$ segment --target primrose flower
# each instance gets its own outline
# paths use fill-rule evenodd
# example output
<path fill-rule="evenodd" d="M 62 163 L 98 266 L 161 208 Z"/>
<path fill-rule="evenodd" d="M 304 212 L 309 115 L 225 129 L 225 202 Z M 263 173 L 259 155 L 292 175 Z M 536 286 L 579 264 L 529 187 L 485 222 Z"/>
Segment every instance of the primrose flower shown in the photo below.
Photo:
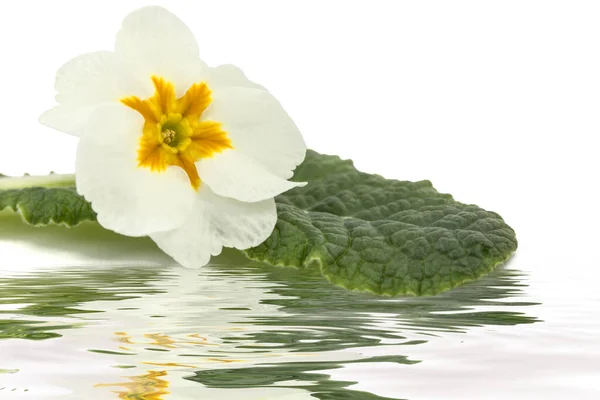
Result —
<path fill-rule="evenodd" d="M 198 45 L 190 30 L 174 15 L 159 7 L 146 7 L 127 15 L 117 36 L 114 52 L 102 51 L 78 56 L 59 69 L 56 80 L 58 106 L 41 115 L 40 123 L 79 137 L 76 164 L 76 188 L 92 205 L 102 226 L 128 236 L 150 236 L 161 249 L 185 266 L 202 266 L 221 251 L 223 246 L 244 249 L 261 244 L 273 231 L 277 217 L 274 196 L 303 184 L 289 181 L 295 167 L 303 161 L 306 147 L 299 130 L 277 100 L 263 87 L 248 80 L 238 68 L 230 65 L 209 68 L 199 57 Z"/>

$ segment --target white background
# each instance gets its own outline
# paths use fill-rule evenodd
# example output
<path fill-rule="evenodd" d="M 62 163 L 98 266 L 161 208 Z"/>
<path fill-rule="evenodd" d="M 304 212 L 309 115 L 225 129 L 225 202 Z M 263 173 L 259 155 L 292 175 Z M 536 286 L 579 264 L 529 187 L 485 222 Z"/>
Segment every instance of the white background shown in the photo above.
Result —
<path fill-rule="evenodd" d="M 62 64 L 80 53 L 111 49 L 122 19 L 131 10 L 147 4 L 162 4 L 185 20 L 197 37 L 203 58 L 212 66 L 228 62 L 240 66 L 252 80 L 264 85 L 279 98 L 301 129 L 310 148 L 354 159 L 358 168 L 392 178 L 412 180 L 430 179 L 439 191 L 451 193 L 459 200 L 499 212 L 516 231 L 521 245 L 512 266 L 546 278 L 546 293 L 564 291 L 565 298 L 585 302 L 595 292 L 600 274 L 597 251 L 600 200 L 598 194 L 600 111 L 600 2 L 594 1 L 322 1 L 63 1 L 4 1 L 0 29 L 0 110 L 0 172 L 7 174 L 73 172 L 76 139 L 37 124 L 37 115 L 54 105 L 53 75 Z M 564 284 L 570 276 L 578 276 L 577 285 Z M 530 371 L 549 366 L 539 361 Z M 593 385 L 592 374 L 584 385 Z"/>

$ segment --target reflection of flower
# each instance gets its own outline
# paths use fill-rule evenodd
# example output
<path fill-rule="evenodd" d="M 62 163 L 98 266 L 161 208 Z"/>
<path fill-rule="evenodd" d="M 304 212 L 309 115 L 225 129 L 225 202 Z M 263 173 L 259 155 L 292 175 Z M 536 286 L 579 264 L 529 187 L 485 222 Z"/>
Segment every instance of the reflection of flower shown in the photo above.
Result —
<path fill-rule="evenodd" d="M 127 377 L 130 381 L 128 382 L 103 384 L 96 384 L 95 387 L 117 387 L 126 389 L 113 392 L 119 395 L 119 399 L 133 399 L 148 400 L 153 399 L 158 400 L 163 399 L 165 395 L 169 394 L 170 392 L 166 390 L 169 386 L 169 381 L 160 378 L 167 376 L 167 371 L 149 371 L 146 375 Z"/>
<path fill-rule="evenodd" d="M 306 148 L 298 129 L 275 98 L 261 86 L 249 81 L 239 69 L 231 65 L 209 68 L 200 60 L 196 41 L 190 31 L 177 17 L 160 7 L 147 7 L 134 12 L 125 19 L 117 37 L 115 51 L 85 54 L 70 61 L 58 71 L 56 82 L 58 106 L 42 115 L 40 121 L 49 126 L 80 137 L 76 166 L 77 189 L 92 205 L 104 227 L 129 236 L 150 236 L 160 247 L 183 265 L 192 266 L 204 265 L 225 246 L 243 249 L 258 245 L 272 232 L 276 221 L 275 196 L 298 185 L 287 180 L 304 157 Z"/>

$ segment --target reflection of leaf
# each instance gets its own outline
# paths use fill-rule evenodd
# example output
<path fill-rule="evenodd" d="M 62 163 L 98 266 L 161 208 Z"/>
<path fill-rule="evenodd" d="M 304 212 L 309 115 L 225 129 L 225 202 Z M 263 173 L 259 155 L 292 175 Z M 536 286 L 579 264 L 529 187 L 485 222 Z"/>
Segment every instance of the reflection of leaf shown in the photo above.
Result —
<path fill-rule="evenodd" d="M 74 326 L 68 324 L 39 326 L 39 322 L 35 321 L 21 320 L 16 321 L 14 320 L 6 320 L 0 319 L 0 339 L 17 338 L 32 340 L 40 340 L 56 338 L 62 335 L 51 331 L 62 329 L 71 328 Z"/>
<path fill-rule="evenodd" d="M 77 309 L 80 304 L 93 301 L 117 301 L 140 297 L 144 294 L 160 293 L 161 291 L 150 286 L 151 282 L 159 280 L 165 277 L 154 269 L 134 268 L 107 270 L 62 270 L 58 273 L 47 273 L 36 276 L 0 277 L 0 304 L 14 305 L 25 304 L 15 312 L 23 316 L 47 318 L 70 316 L 83 313 L 101 312 L 99 311 Z M 11 338 L 20 338 L 36 340 L 49 339 L 62 336 L 54 331 L 76 327 L 72 324 L 52 324 L 42 321 L 18 319 L 4 320 L 0 319 L 0 339 Z M 4 314 L 14 314 L 15 311 L 0 310 L 0 317 Z"/>
<path fill-rule="evenodd" d="M 406 345 L 405 337 L 415 333 L 423 333 L 422 339 L 426 339 L 428 334 L 437 334 L 441 332 L 464 332 L 465 328 L 489 325 L 513 325 L 533 323 L 538 320 L 518 312 L 509 311 L 511 307 L 536 305 L 537 303 L 518 301 L 493 301 L 521 294 L 519 282 L 523 274 L 518 271 L 500 269 L 477 281 L 434 297 L 414 297 L 391 299 L 363 293 L 351 292 L 328 285 L 316 271 L 287 269 L 265 266 L 255 266 L 256 271 L 266 272 L 265 281 L 273 283 L 272 291 L 277 297 L 264 299 L 261 303 L 279 306 L 279 314 L 252 317 L 247 324 L 279 327 L 275 330 L 261 330 L 254 333 L 245 333 L 241 336 L 229 336 L 227 340 L 238 341 L 240 348 L 261 349 L 260 344 L 269 343 L 272 347 L 294 352 L 307 351 L 334 351 L 356 346 L 364 347 L 380 345 L 383 339 L 397 340 Z M 476 311 L 482 306 L 487 308 L 497 306 L 499 311 Z M 374 331 L 372 325 L 377 322 L 385 324 Z M 250 273 L 248 269 L 235 272 L 241 274 Z M 293 327 L 303 327 L 299 331 Z M 232 269 L 227 274 L 235 273 Z"/>
<path fill-rule="evenodd" d="M 409 294 L 430 296 L 483 276 L 499 264 L 507 260 L 517 247 L 515 233 L 498 214 L 455 201 L 450 195 L 437 192 L 429 181 L 413 182 L 391 180 L 357 171 L 351 161 L 308 151 L 306 159 L 297 169 L 293 180 L 309 182 L 306 187 L 296 188 L 276 198 L 278 209 L 278 222 L 273 234 L 261 245 L 245 252 L 251 258 L 275 265 L 316 268 L 332 282 L 346 288 L 388 295 Z M 20 212 L 26 222 L 36 225 L 58 223 L 72 226 L 87 220 L 95 220 L 96 216 L 88 203 L 75 192 L 73 176 L 51 176 L 42 178 L 31 177 L 13 181 L 4 178 L 0 184 L 0 210 L 7 207 Z M 36 184 L 47 187 L 28 187 Z"/>
<path fill-rule="evenodd" d="M 522 272 L 500 269 L 479 280 L 434 297 L 414 297 L 393 299 L 362 293 L 352 292 L 329 286 L 316 271 L 279 268 L 261 265 L 255 265 L 241 270 L 221 266 L 224 280 L 230 274 L 241 275 L 262 272 L 264 282 L 273 283 L 269 290 L 274 296 L 268 296 L 260 303 L 278 306 L 278 314 L 253 316 L 250 312 L 247 321 L 239 322 L 250 329 L 224 338 L 241 351 L 264 351 L 266 344 L 270 350 L 299 353 L 324 354 L 357 348 L 395 345 L 393 351 L 402 352 L 402 346 L 417 345 L 446 332 L 464 332 L 469 328 L 484 326 L 530 324 L 539 320 L 519 312 L 511 311 L 512 307 L 523 307 L 539 304 L 509 298 L 522 295 Z M 228 389 L 244 387 L 286 387 L 309 390 L 313 397 L 325 400 L 344 399 L 385 399 L 371 394 L 349 390 L 350 382 L 332 381 L 329 375 L 315 371 L 339 368 L 349 363 L 376 362 L 416 363 L 401 356 L 389 356 L 345 361 L 277 363 L 266 361 L 248 368 L 228 369 L 202 369 L 189 379 L 210 387 Z M 487 311 L 478 311 L 477 307 L 485 307 Z M 261 325 L 265 329 L 255 329 Z"/>
<path fill-rule="evenodd" d="M 222 369 L 197 371 L 194 376 L 184 378 L 204 384 L 209 387 L 230 389 L 235 388 L 265 388 L 275 386 L 281 388 L 297 388 L 297 382 L 316 382 L 311 388 L 311 396 L 323 400 L 395 400 L 390 398 L 378 396 L 370 393 L 351 390 L 345 388 L 358 382 L 348 382 L 330 381 L 327 374 L 314 372 L 325 370 L 337 369 L 343 366 L 338 362 L 303 362 L 301 363 L 280 363 L 276 365 L 265 366 L 249 369 Z M 418 361 L 411 361 L 403 356 L 382 356 L 354 361 L 348 361 L 343 364 L 386 362 L 406 364 L 414 364 Z M 289 386 L 284 382 L 290 382 Z"/>
<path fill-rule="evenodd" d="M 152 369 L 178 368 L 169 380 L 178 379 L 184 369 L 191 380 L 213 388 L 223 388 L 213 397 L 232 398 L 228 389 L 282 387 L 305 390 L 316 398 L 328 400 L 361 399 L 381 400 L 385 398 L 351 390 L 351 383 L 332 380 L 325 370 L 338 368 L 350 363 L 397 363 L 408 365 L 417 362 L 402 356 L 407 346 L 415 346 L 445 332 L 465 332 L 472 327 L 534 323 L 537 319 L 512 310 L 534 304 L 517 299 L 523 295 L 522 273 L 516 271 L 500 269 L 481 279 L 435 297 L 388 298 L 334 287 L 316 270 L 273 267 L 250 262 L 237 252 L 228 252 L 216 260 L 219 264 L 196 271 L 174 268 L 165 271 L 155 268 L 127 268 L 59 270 L 44 271 L 0 279 L 0 305 L 19 305 L 23 307 L 3 312 L 21 317 L 0 322 L 0 338 L 36 338 L 35 333 L 58 336 L 59 328 L 64 332 L 74 320 L 88 330 L 73 337 L 90 337 L 84 341 L 89 355 L 113 367 L 117 356 L 120 368 L 134 366 L 140 369 L 115 385 L 120 395 L 136 393 Z M 126 300 L 143 293 L 157 295 L 130 302 Z M 83 314 L 90 309 L 108 311 L 101 316 Z M 369 357 L 369 347 L 386 357 Z M 307 359 L 312 362 L 288 362 Z M 162 318 L 153 318 L 159 311 Z M 63 344 L 73 343 L 70 337 Z"/>

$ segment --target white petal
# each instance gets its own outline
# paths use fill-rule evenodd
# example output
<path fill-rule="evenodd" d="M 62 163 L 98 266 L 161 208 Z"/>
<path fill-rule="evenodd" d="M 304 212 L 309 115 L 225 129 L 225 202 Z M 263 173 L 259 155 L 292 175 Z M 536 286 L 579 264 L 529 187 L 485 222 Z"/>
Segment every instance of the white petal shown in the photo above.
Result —
<path fill-rule="evenodd" d="M 82 127 L 95 107 L 109 103 L 117 102 L 122 98 L 141 91 L 141 85 L 129 74 L 115 54 L 111 52 L 98 52 L 81 55 L 71 60 L 58 70 L 56 77 L 55 88 L 57 92 L 56 99 L 60 105 L 40 116 L 40 122 L 55 129 L 78 136 Z"/>
<path fill-rule="evenodd" d="M 183 95 L 193 83 L 205 80 L 208 72 L 206 64 L 199 59 L 199 52 L 197 43 L 191 31 L 178 17 L 163 8 L 155 6 L 150 6 L 134 11 L 125 18 L 116 40 L 115 51 L 124 61 L 133 74 L 143 80 L 150 87 L 151 83 L 150 78 L 154 75 L 160 76 L 173 83 L 179 96 Z"/>
<path fill-rule="evenodd" d="M 215 89 L 212 95 L 213 101 L 201 119 L 220 121 L 223 125 L 223 129 L 228 133 L 234 148 L 248 157 L 253 159 L 263 165 L 273 174 L 284 179 L 291 178 L 294 168 L 302 162 L 305 156 L 306 148 L 303 138 L 297 127 L 278 101 L 267 91 L 249 88 L 237 87 Z"/>
<path fill-rule="evenodd" d="M 76 182 L 78 192 L 91 202 L 93 208 L 98 214 L 98 220 L 101 225 L 118 233 L 130 236 L 142 236 L 161 231 L 171 230 L 182 225 L 192 209 L 196 193 L 191 186 L 185 172 L 177 167 L 171 167 L 161 174 L 137 166 L 137 147 L 144 119 L 134 111 L 120 105 L 100 107 L 91 115 L 78 147 L 76 165 Z"/>
<path fill-rule="evenodd" d="M 61 104 L 67 104 L 79 106 L 88 105 L 94 105 L 109 101 L 117 101 L 121 98 L 129 95 L 139 89 L 139 83 L 132 80 L 118 56 L 112 52 L 103 51 L 81 55 L 64 64 L 57 72 L 55 87 L 57 93 L 56 100 Z"/>
<path fill-rule="evenodd" d="M 70 105 L 60 105 L 43 113 L 39 118 L 40 123 L 54 129 L 76 136 L 80 136 L 84 125 L 87 121 L 90 115 L 97 106 L 81 106 L 81 107 Z"/>
<path fill-rule="evenodd" d="M 266 240 L 274 229 L 277 218 L 275 202 L 271 199 L 253 203 L 246 203 L 217 196 L 208 187 L 202 186 L 197 196 L 195 207 L 186 222 L 180 227 L 172 231 L 150 235 L 160 248 L 185 267 L 199 267 L 208 263 L 211 256 L 220 254 L 223 246 L 245 249 L 259 245 Z"/>
<path fill-rule="evenodd" d="M 234 65 L 229 64 L 225 64 L 213 68 L 209 68 L 209 74 L 207 80 L 208 85 L 212 90 L 227 87 L 242 87 L 266 90 L 263 86 L 249 80 L 240 68 Z"/>
<path fill-rule="evenodd" d="M 235 199 L 245 202 L 254 202 L 271 198 L 295 187 L 306 184 L 288 181 L 273 174 L 259 163 L 239 152 L 234 149 L 229 150 L 210 158 L 202 159 L 196 163 L 200 178 L 218 195 Z"/>

